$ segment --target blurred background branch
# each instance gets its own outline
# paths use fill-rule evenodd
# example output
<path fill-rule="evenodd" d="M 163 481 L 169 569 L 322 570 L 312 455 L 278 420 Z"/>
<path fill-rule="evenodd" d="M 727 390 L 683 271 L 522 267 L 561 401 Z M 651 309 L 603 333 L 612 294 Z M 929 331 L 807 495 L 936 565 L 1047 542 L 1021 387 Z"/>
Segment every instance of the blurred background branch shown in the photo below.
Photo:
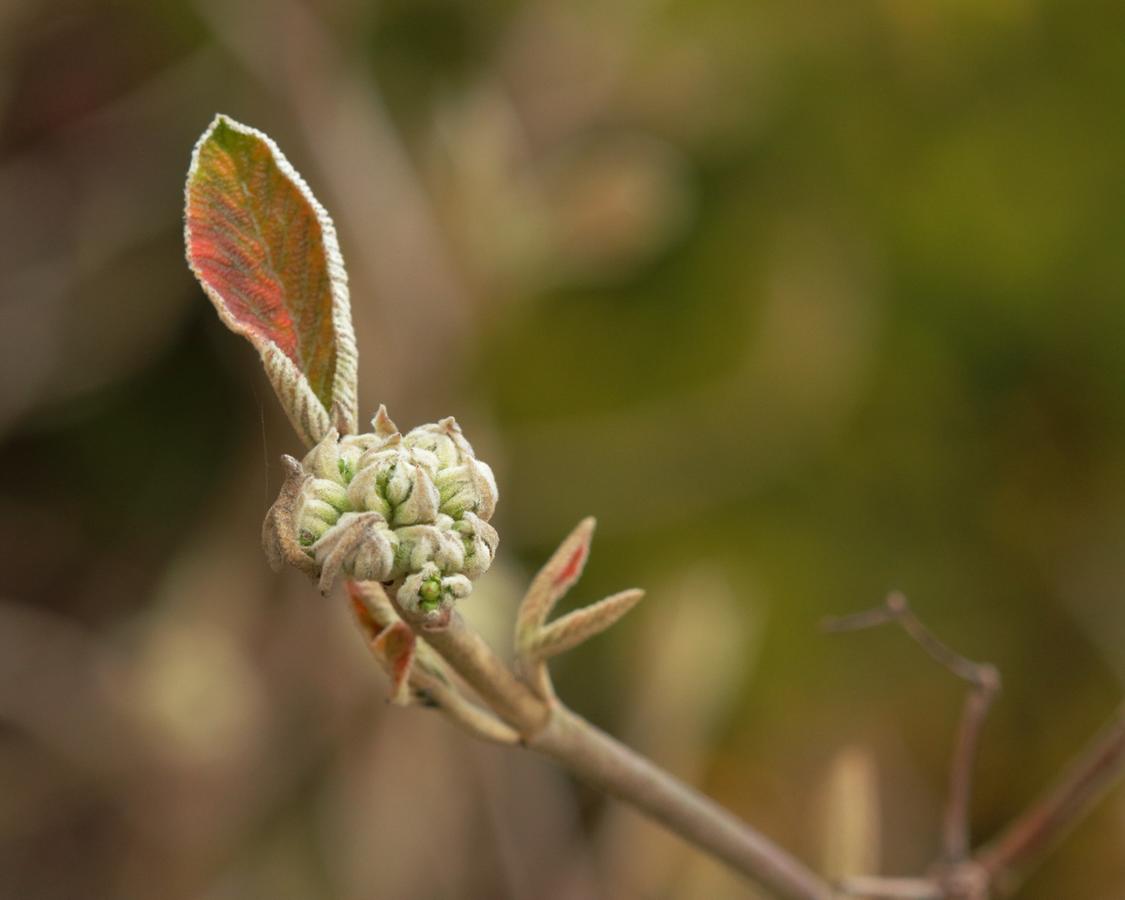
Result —
<path fill-rule="evenodd" d="M 1006 894 L 1014 891 L 1028 873 L 1094 806 L 1125 774 L 1125 706 L 1123 706 L 1039 800 L 1013 822 L 979 854 L 980 864 Z"/>
<path fill-rule="evenodd" d="M 974 662 L 962 656 L 938 638 L 913 612 L 904 596 L 896 592 L 889 595 L 882 606 L 872 610 L 826 620 L 822 626 L 829 632 L 848 632 L 890 623 L 897 624 L 933 659 L 957 677 L 970 684 L 956 735 L 950 768 L 949 791 L 943 818 L 942 838 L 943 844 L 942 862 L 952 867 L 966 860 L 971 848 L 969 816 L 972 802 L 972 787 L 981 734 L 989 709 L 1001 685 L 999 673 L 992 664 Z"/>

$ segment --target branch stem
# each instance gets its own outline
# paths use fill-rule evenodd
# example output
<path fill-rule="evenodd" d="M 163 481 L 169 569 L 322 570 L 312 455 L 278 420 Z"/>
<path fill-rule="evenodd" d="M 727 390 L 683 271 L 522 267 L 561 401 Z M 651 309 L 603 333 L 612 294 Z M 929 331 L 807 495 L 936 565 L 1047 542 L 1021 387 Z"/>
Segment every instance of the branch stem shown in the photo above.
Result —
<path fill-rule="evenodd" d="M 1071 764 L 1054 785 L 977 854 L 977 861 L 988 873 L 998 892 L 1011 893 L 1025 873 L 1044 856 L 1067 831 L 1087 814 L 1093 806 L 1125 773 L 1125 703 L 1108 723 Z"/>
<path fill-rule="evenodd" d="M 881 877 L 877 876 L 850 876 L 841 880 L 838 886 L 840 892 L 847 897 L 867 898 L 865 900 L 943 900 L 946 895 L 944 890 L 931 879 Z"/>
<path fill-rule="evenodd" d="M 443 628 L 425 629 L 403 609 L 399 608 L 400 613 L 467 683 L 472 687 L 497 715 L 526 738 L 535 734 L 546 726 L 550 713 L 549 706 L 520 681 L 480 635 L 468 625 L 455 611 Z"/>
<path fill-rule="evenodd" d="M 528 747 L 551 758 L 588 783 L 629 804 L 697 846 L 780 896 L 797 900 L 832 900 L 832 888 L 792 855 L 709 798 L 696 791 L 564 707 L 560 702 L 543 700 L 516 676 L 480 635 L 454 611 L 442 628 L 423 629 L 426 621 L 397 606 L 398 611 L 503 720 L 519 732 Z"/>
<path fill-rule="evenodd" d="M 970 851 L 970 818 L 974 769 L 984 723 L 1000 685 L 999 677 L 994 668 L 982 663 L 979 667 L 982 674 L 981 680 L 973 685 L 966 697 L 955 741 L 949 777 L 949 793 L 943 819 L 943 849 L 946 862 L 952 864 L 962 862 L 968 858 Z"/>
<path fill-rule="evenodd" d="M 588 783 L 629 804 L 782 897 L 798 900 L 830 900 L 834 895 L 831 886 L 794 857 L 709 798 L 685 784 L 564 707 L 556 706 L 546 727 L 529 741 L 530 747 L 556 760 Z"/>
<path fill-rule="evenodd" d="M 411 682 L 426 692 L 434 703 L 456 724 L 471 734 L 484 740 L 506 745 L 519 744 L 520 734 L 500 720 L 490 712 L 464 696 L 454 687 L 418 668 L 410 674 Z"/>

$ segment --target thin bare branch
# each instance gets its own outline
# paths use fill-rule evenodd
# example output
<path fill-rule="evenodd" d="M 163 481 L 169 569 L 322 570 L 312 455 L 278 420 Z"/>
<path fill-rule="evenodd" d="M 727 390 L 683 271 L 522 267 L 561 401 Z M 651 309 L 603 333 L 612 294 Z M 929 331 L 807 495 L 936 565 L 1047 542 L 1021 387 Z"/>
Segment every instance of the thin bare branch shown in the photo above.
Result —
<path fill-rule="evenodd" d="M 628 613 L 644 597 L 644 592 L 638 589 L 631 589 L 607 597 L 600 601 L 567 614 L 541 629 L 524 649 L 525 657 L 532 662 L 539 662 L 572 649 L 592 637 L 602 633 Z"/>
<path fill-rule="evenodd" d="M 938 638 L 913 612 L 903 594 L 893 591 L 880 607 L 849 615 L 828 618 L 821 624 L 824 630 L 834 633 L 855 631 L 895 622 L 937 662 L 959 678 L 973 685 L 979 686 L 995 680 L 995 669 L 991 665 L 974 662 L 958 653 Z"/>
<path fill-rule="evenodd" d="M 950 769 L 949 793 L 943 819 L 942 834 L 944 863 L 955 864 L 967 860 L 970 850 L 970 813 L 974 764 L 978 753 L 980 737 L 990 707 L 1001 686 L 1001 680 L 997 670 L 992 664 L 975 662 L 960 654 L 938 638 L 912 611 L 904 595 L 893 591 L 881 607 L 845 616 L 828 619 L 822 624 L 825 630 L 835 633 L 856 631 L 891 623 L 899 625 L 929 656 L 953 674 L 970 685 L 955 740 Z"/>
<path fill-rule="evenodd" d="M 944 858 L 947 863 L 957 863 L 967 859 L 970 852 L 970 821 L 974 767 L 978 754 L 981 734 L 989 710 L 1000 687 L 1000 679 L 993 666 L 981 666 L 982 682 L 972 685 L 966 697 L 955 741 L 950 770 L 949 794 L 943 818 L 943 840 Z"/>
<path fill-rule="evenodd" d="M 895 878 L 872 876 L 854 876 L 841 879 L 837 886 L 841 894 L 848 897 L 865 898 L 865 900 L 943 900 L 947 894 L 940 886 L 930 879 L 907 878 Z"/>
<path fill-rule="evenodd" d="M 1008 894 L 1017 888 L 1023 876 L 1046 856 L 1062 836 L 1089 812 L 1102 797 L 1121 780 L 1125 769 L 1125 704 L 1122 704 L 1110 721 L 1092 740 L 1051 787 L 997 837 L 987 844 L 976 856 L 978 863 L 988 872 L 997 894 Z"/>

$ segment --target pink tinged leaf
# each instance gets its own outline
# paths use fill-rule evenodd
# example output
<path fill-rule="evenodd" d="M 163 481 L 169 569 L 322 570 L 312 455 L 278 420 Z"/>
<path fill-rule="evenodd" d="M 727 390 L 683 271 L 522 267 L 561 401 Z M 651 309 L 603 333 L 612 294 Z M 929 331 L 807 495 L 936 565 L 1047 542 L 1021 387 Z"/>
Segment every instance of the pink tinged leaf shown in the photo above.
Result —
<path fill-rule="evenodd" d="M 583 520 L 562 543 L 534 579 L 522 603 L 517 620 L 517 646 L 528 647 L 556 604 L 579 578 L 587 559 L 596 521 L 591 517 Z"/>
<path fill-rule="evenodd" d="M 585 544 L 575 548 L 562 570 L 556 575 L 553 584 L 557 586 L 568 586 L 573 583 L 581 572 L 587 556 L 588 548 Z"/>
<path fill-rule="evenodd" d="M 532 659 L 543 660 L 568 651 L 612 626 L 634 607 L 644 597 L 644 592 L 638 589 L 630 589 L 605 598 L 598 602 L 571 612 L 539 630 L 527 649 L 527 656 Z"/>
<path fill-rule="evenodd" d="M 185 235 L 188 263 L 226 326 L 249 339 L 261 355 L 268 377 L 300 437 L 308 446 L 317 443 L 333 424 L 342 434 L 356 433 L 356 351 L 345 272 L 332 221 L 273 141 L 262 133 L 219 114 L 195 146 L 186 187 Z"/>
<path fill-rule="evenodd" d="M 360 582 L 349 579 L 344 583 L 352 606 L 353 614 L 369 641 L 373 640 L 383 628 L 399 620 L 388 597 L 379 583 L 366 581 Z"/>
<path fill-rule="evenodd" d="M 345 584 L 351 603 L 352 611 L 357 623 L 370 643 L 377 637 L 381 629 L 365 600 L 365 596 L 359 583 L 349 579 Z"/>
<path fill-rule="evenodd" d="M 407 705 L 411 700 L 410 675 L 416 648 L 416 638 L 411 628 L 402 621 L 392 623 L 382 630 L 371 643 L 371 650 L 383 665 L 392 681 L 391 701 L 398 705 Z"/>

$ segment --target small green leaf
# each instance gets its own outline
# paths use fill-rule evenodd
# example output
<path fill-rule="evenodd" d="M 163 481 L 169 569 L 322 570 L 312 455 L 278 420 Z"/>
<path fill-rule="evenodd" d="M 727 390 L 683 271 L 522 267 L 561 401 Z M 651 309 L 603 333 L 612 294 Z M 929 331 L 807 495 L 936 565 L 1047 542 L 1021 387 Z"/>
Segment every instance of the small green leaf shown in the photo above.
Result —
<path fill-rule="evenodd" d="M 186 187 L 185 236 L 188 263 L 227 327 L 247 338 L 258 351 L 278 397 L 302 440 L 311 447 L 334 425 L 343 434 L 357 432 L 356 374 L 357 358 L 345 271 L 332 221 L 303 180 L 268 136 L 219 114 L 195 146 Z"/>

